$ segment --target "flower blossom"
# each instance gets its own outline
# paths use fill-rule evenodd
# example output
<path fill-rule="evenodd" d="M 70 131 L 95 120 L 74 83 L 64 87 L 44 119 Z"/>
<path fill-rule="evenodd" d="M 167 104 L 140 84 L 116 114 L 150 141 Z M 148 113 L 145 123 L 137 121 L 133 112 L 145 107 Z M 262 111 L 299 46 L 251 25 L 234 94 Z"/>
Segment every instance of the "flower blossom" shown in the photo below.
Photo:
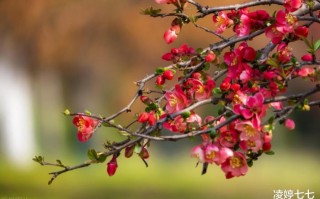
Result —
<path fill-rule="evenodd" d="M 213 22 L 215 23 L 216 27 L 217 27 L 216 32 L 220 34 L 224 32 L 227 28 L 234 24 L 233 20 L 229 18 L 226 12 L 225 11 L 221 11 L 217 14 L 219 15 L 213 15 Z"/>
<path fill-rule="evenodd" d="M 223 164 L 222 162 L 221 168 L 225 173 L 227 179 L 234 177 L 237 177 L 242 176 L 246 174 L 248 170 L 248 167 L 246 159 L 244 154 L 240 152 L 235 152 L 234 151 L 233 156 L 229 157 Z"/>
<path fill-rule="evenodd" d="M 245 119 L 249 119 L 253 118 L 253 122 L 256 126 L 260 126 L 261 122 L 261 117 L 263 117 L 265 115 L 266 111 L 266 107 L 264 104 L 264 97 L 262 93 L 260 91 L 253 96 L 250 96 L 243 101 L 243 105 L 239 103 L 234 106 L 234 112 L 237 114 L 241 114 Z"/>
<path fill-rule="evenodd" d="M 287 11 L 292 12 L 296 11 L 298 9 L 302 6 L 302 0 L 284 0 L 284 7 L 285 7 Z"/>
<path fill-rule="evenodd" d="M 91 138 L 94 131 L 98 123 L 98 121 L 87 116 L 80 116 L 80 115 L 73 118 L 73 124 L 77 127 L 78 131 L 77 137 L 78 135 L 78 140 L 81 142 L 85 142 Z"/>
<path fill-rule="evenodd" d="M 219 165 L 226 161 L 226 159 L 232 156 L 233 156 L 233 151 L 230 149 L 226 147 L 220 147 L 217 145 L 213 143 L 204 143 L 193 148 L 191 152 L 191 156 L 194 157 L 196 157 L 200 163 L 214 163 L 218 165 Z"/>
<path fill-rule="evenodd" d="M 185 108 L 188 104 L 188 100 L 185 94 L 182 89 L 179 85 L 176 85 L 174 90 L 172 92 L 168 92 L 165 94 L 165 98 L 167 102 L 166 105 L 166 111 L 170 114 L 181 110 Z"/>

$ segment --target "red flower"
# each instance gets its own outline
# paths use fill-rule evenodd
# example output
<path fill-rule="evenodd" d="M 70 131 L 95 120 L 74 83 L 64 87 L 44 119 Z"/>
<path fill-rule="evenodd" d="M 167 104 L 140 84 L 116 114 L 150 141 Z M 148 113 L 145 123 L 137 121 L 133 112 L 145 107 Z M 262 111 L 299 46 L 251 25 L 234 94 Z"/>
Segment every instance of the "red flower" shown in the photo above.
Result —
<path fill-rule="evenodd" d="M 87 116 L 77 116 L 73 118 L 73 123 L 78 129 L 78 139 L 80 142 L 84 142 L 91 138 L 94 131 L 98 123 L 98 121 Z"/>
<path fill-rule="evenodd" d="M 302 6 L 302 0 L 284 0 L 284 7 L 285 7 L 287 11 L 292 12 L 296 11 L 298 9 Z"/>
<path fill-rule="evenodd" d="M 141 123 L 145 123 L 148 122 L 150 126 L 153 126 L 156 122 L 156 113 L 155 115 L 154 111 L 150 111 L 152 112 L 144 112 L 139 115 L 137 121 Z"/>

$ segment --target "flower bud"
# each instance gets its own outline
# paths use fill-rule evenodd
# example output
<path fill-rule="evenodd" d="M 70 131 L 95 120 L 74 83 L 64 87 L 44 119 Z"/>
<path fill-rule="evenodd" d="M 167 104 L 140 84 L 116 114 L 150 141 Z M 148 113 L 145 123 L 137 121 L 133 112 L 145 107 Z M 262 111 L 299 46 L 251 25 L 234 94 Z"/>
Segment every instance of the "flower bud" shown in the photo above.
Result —
<path fill-rule="evenodd" d="M 164 79 L 163 75 L 161 75 L 157 77 L 156 80 L 156 84 L 159 86 L 163 85 L 165 83 L 165 79 Z"/>
<path fill-rule="evenodd" d="M 285 127 L 289 129 L 289 130 L 293 130 L 295 127 L 295 122 L 291 119 L 286 119 L 284 123 Z"/>
<path fill-rule="evenodd" d="M 116 171 L 118 166 L 117 163 L 117 158 L 116 160 L 117 155 L 113 155 L 113 157 L 107 164 L 107 172 L 109 176 L 113 176 L 114 175 Z"/>
<path fill-rule="evenodd" d="M 168 69 L 169 70 L 164 71 L 163 76 L 164 79 L 171 80 L 174 78 L 174 74 L 172 70 Z"/>

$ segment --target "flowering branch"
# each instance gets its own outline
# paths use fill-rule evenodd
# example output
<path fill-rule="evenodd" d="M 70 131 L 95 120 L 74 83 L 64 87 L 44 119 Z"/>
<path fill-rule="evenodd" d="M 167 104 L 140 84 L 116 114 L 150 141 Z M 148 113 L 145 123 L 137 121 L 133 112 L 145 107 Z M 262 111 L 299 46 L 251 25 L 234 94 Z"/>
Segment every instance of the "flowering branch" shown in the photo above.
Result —
<path fill-rule="evenodd" d="M 203 141 L 191 150 L 191 156 L 197 158 L 198 162 L 203 164 L 202 175 L 206 172 L 208 165 L 213 163 L 221 167 L 227 178 L 237 177 L 245 175 L 249 167 L 263 154 L 274 154 L 271 150 L 272 133 L 275 129 L 275 123 L 283 124 L 289 129 L 293 129 L 295 124 L 288 116 L 295 110 L 309 111 L 311 107 L 320 105 L 320 100 L 309 101 L 310 96 L 320 91 L 320 84 L 316 83 L 314 87 L 303 93 L 297 93 L 290 95 L 283 95 L 288 87 L 291 80 L 298 78 L 313 82 L 318 82 L 320 74 L 320 62 L 317 58 L 316 53 L 320 48 L 320 39 L 316 41 L 308 40 L 309 28 L 315 23 L 319 23 L 319 18 L 314 12 L 320 10 L 319 2 L 315 1 L 267 0 L 258 0 L 235 5 L 212 7 L 204 6 L 192 0 L 154 0 L 160 4 L 171 4 L 177 9 L 169 13 L 161 13 L 161 9 L 148 8 L 142 13 L 155 17 L 174 17 L 171 26 L 164 34 L 164 41 L 169 44 L 176 40 L 184 25 L 192 22 L 194 26 L 218 37 L 222 40 L 212 44 L 203 49 L 195 49 L 185 44 L 163 55 L 162 59 L 172 63 L 164 67 L 157 68 L 154 73 L 135 83 L 138 88 L 129 103 L 121 110 L 107 117 L 99 116 L 89 113 L 71 113 L 68 109 L 64 112 L 66 116 L 71 116 L 78 131 L 77 135 L 80 142 L 88 141 L 98 129 L 104 127 L 116 129 L 123 138 L 120 142 L 108 141 L 104 144 L 105 150 L 98 152 L 93 149 L 89 149 L 87 154 L 89 159 L 83 163 L 72 167 L 66 166 L 59 161 L 55 163 L 45 162 L 43 156 L 37 156 L 33 159 L 42 165 L 62 167 L 64 169 L 50 173 L 52 177 L 49 184 L 61 174 L 96 163 L 104 163 L 109 156 L 113 156 L 107 164 L 107 172 L 110 176 L 114 175 L 118 167 L 117 159 L 121 154 L 128 158 L 136 153 L 146 165 L 150 155 L 148 149 L 153 141 L 174 141 L 199 136 Z M 133 113 L 132 107 L 136 103 L 142 103 L 145 107 L 144 111 L 138 110 L 134 118 L 126 127 L 113 121 L 124 113 Z M 304 41 L 307 53 L 300 58 L 295 57 L 289 45 L 298 40 Z M 199 18 L 203 18 L 213 13 L 213 21 L 217 30 L 211 30 L 196 23 Z M 266 45 L 260 49 L 249 46 L 246 41 L 255 39 L 258 35 L 264 35 L 267 39 Z M 248 11 L 252 7 L 275 4 L 282 7 L 272 16 L 265 10 Z M 198 12 L 194 17 L 190 17 L 184 11 L 187 5 L 195 6 Z M 228 38 L 223 36 L 224 31 L 231 28 L 235 34 Z M 208 108 L 208 115 L 204 116 L 200 111 L 200 107 Z M 307 25 L 299 25 L 298 21 L 309 21 Z M 163 135 L 163 129 L 171 132 L 171 135 Z M 213 114 L 212 107 L 218 109 L 218 114 Z M 150 82 L 155 85 L 155 89 L 149 89 Z M 171 81 L 173 86 L 169 87 L 166 83 Z"/>

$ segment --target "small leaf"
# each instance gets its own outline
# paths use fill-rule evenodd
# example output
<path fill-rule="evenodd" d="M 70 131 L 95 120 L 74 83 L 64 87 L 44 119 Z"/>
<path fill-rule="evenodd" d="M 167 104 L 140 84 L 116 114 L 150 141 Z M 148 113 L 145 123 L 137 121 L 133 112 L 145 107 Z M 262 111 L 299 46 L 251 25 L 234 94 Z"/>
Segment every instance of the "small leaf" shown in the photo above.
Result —
<path fill-rule="evenodd" d="M 320 47 L 320 38 L 319 40 L 315 42 L 314 47 L 314 51 L 317 51 Z"/>
<path fill-rule="evenodd" d="M 142 151 L 142 148 L 140 144 L 137 144 L 134 149 L 134 152 L 138 154 Z"/>
<path fill-rule="evenodd" d="M 85 114 L 90 115 L 91 115 L 91 112 L 89 110 L 85 110 Z"/>
<path fill-rule="evenodd" d="M 99 163 L 103 163 L 106 159 L 107 157 L 103 152 L 101 155 L 100 153 L 98 158 L 99 159 L 97 159 Z"/>
<path fill-rule="evenodd" d="M 268 124 L 272 125 L 274 121 L 275 118 L 274 117 L 270 117 L 268 121 Z"/>
<path fill-rule="evenodd" d="M 218 87 L 215 88 L 211 91 L 215 94 L 222 94 L 222 92 L 220 88 Z"/>
<path fill-rule="evenodd" d="M 89 159 L 93 161 L 97 161 L 98 160 L 98 156 L 96 151 L 93 149 L 89 149 L 87 153 Z"/>
<path fill-rule="evenodd" d="M 274 155 L 275 153 L 276 152 L 269 150 L 271 151 L 266 151 L 265 154 L 270 155 Z"/>
<path fill-rule="evenodd" d="M 196 51 L 197 54 L 202 54 L 203 53 L 203 49 L 201 48 L 197 48 Z"/>
<path fill-rule="evenodd" d="M 165 69 L 162 67 L 158 67 L 155 72 L 157 75 L 160 75 L 164 73 Z"/>
<path fill-rule="evenodd" d="M 250 159 L 251 160 L 247 160 L 247 163 L 249 167 L 252 167 L 253 165 L 253 161 Z"/>
<path fill-rule="evenodd" d="M 69 114 L 70 116 L 70 110 L 69 109 L 65 109 L 64 113 L 63 111 L 64 115 L 68 116 Z"/>
<path fill-rule="evenodd" d="M 191 113 L 190 111 L 186 111 L 181 114 L 182 118 L 186 119 L 190 117 Z"/>
<path fill-rule="evenodd" d="M 63 165 L 61 161 L 60 160 L 56 160 L 56 161 L 59 165 Z"/>
<path fill-rule="evenodd" d="M 32 160 L 41 164 L 42 164 L 43 160 L 44 162 L 44 157 L 42 156 L 35 156 Z"/>
<path fill-rule="evenodd" d="M 152 7 L 145 9 L 141 11 L 141 14 L 147 15 L 154 16 L 160 13 L 161 11 L 161 9 L 155 9 Z"/>
<path fill-rule="evenodd" d="M 215 138 L 217 134 L 216 130 L 212 130 L 209 134 L 211 139 L 214 139 Z"/>
<path fill-rule="evenodd" d="M 208 71 L 210 68 L 211 64 L 209 63 L 205 63 L 204 66 L 203 70 L 206 71 Z"/>

